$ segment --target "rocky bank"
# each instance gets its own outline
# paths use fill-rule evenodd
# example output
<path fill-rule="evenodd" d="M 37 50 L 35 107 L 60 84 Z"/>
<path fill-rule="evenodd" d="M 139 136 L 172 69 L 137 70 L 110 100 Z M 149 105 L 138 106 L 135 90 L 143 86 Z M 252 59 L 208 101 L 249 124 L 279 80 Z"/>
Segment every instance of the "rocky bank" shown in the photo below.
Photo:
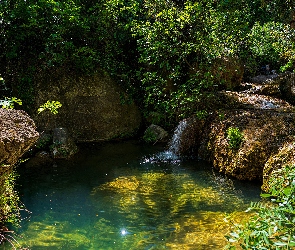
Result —
<path fill-rule="evenodd" d="M 39 136 L 38 132 L 36 131 L 36 127 L 33 121 L 24 111 L 18 110 L 9 110 L 0 108 L 0 197 L 6 197 L 9 201 L 9 195 L 15 195 L 8 193 L 4 193 L 5 186 L 4 184 L 12 170 L 13 166 L 31 146 L 35 143 Z M 0 209 L 0 220 L 2 220 L 5 216 L 8 209 L 9 204 L 1 204 Z M 1 232 L 1 221 L 0 222 L 0 234 Z"/>
<path fill-rule="evenodd" d="M 213 163 L 214 168 L 223 173 L 241 180 L 259 180 L 263 181 L 263 190 L 267 191 L 269 188 L 268 182 L 271 176 L 279 170 L 287 165 L 295 164 L 294 144 L 295 140 L 295 107 L 290 103 L 294 103 L 294 74 L 288 74 L 281 76 L 271 76 L 259 77 L 264 80 L 258 82 L 253 80 L 245 84 L 240 91 L 223 91 L 216 93 L 215 98 L 212 102 L 214 105 L 213 111 L 204 119 L 197 119 L 195 116 L 187 120 L 188 125 L 184 133 L 180 138 L 181 144 L 179 153 L 182 155 L 189 154 L 207 160 Z M 243 134 L 243 139 L 238 148 L 230 148 L 228 132 L 229 128 L 237 128 Z"/>

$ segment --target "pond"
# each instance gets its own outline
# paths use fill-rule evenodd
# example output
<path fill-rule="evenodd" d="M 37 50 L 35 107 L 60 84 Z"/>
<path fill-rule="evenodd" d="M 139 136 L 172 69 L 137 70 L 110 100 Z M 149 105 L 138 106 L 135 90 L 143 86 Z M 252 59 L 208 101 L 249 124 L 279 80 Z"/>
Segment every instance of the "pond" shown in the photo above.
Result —
<path fill-rule="evenodd" d="M 18 186 L 21 199 L 31 213 L 28 219 L 22 220 L 20 228 L 16 229 L 18 248 L 41 249 L 100 249 L 104 250 L 157 249 L 221 249 L 226 243 L 224 235 L 230 231 L 231 223 L 239 222 L 247 219 L 249 215 L 244 212 L 251 202 L 260 200 L 260 184 L 231 180 L 215 172 L 208 163 L 198 160 L 185 159 L 180 160 L 160 146 L 153 146 L 145 145 L 135 141 L 124 141 L 99 144 L 82 145 L 79 153 L 69 161 L 59 160 L 52 164 L 45 167 L 33 167 L 29 165 L 23 165 L 18 168 L 19 175 Z M 7 249 L 7 245 L 3 245 L 0 249 Z"/>

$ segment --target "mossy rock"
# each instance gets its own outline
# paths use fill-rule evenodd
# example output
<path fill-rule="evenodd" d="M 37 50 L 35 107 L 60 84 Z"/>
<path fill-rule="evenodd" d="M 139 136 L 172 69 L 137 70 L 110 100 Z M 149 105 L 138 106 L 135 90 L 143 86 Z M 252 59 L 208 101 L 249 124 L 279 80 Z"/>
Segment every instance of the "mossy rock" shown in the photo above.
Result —
<path fill-rule="evenodd" d="M 270 181 L 273 178 L 277 178 L 281 170 L 282 170 L 287 166 L 295 166 L 295 147 L 294 142 L 287 142 L 280 148 L 278 152 L 275 153 L 269 158 L 264 167 L 263 174 L 263 181 L 262 190 L 266 192 L 270 190 L 271 186 Z"/>
<path fill-rule="evenodd" d="M 211 161 L 216 169 L 221 172 L 242 180 L 262 180 L 263 176 L 264 166 L 272 155 L 276 154 L 286 142 L 290 142 L 294 139 L 295 131 L 295 114 L 291 113 L 284 113 L 267 110 L 236 110 L 234 111 L 224 111 L 224 120 L 220 120 L 217 114 L 213 119 L 210 127 L 206 128 L 199 150 L 199 157 Z M 239 148 L 231 148 L 228 140 L 227 133 L 228 127 L 237 127 L 243 133 L 244 139 Z"/>

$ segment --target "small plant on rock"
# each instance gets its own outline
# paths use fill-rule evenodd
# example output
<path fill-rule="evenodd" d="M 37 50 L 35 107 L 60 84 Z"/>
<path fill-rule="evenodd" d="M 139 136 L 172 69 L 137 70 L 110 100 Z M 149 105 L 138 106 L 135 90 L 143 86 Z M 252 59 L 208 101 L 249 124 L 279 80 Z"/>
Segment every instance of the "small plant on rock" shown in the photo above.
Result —
<path fill-rule="evenodd" d="M 237 149 L 239 148 L 241 144 L 244 139 L 244 135 L 243 134 L 239 129 L 240 128 L 233 127 L 229 127 L 227 131 L 227 137 L 230 149 Z"/>
<path fill-rule="evenodd" d="M 148 128 L 145 134 L 144 133 L 143 140 L 147 143 L 155 143 L 157 140 L 157 136 L 154 132 L 153 130 L 149 129 Z"/>
<path fill-rule="evenodd" d="M 39 114 L 45 110 L 49 110 L 51 113 L 56 114 L 58 113 L 58 109 L 63 105 L 58 101 L 48 101 L 42 105 L 38 108 L 38 114 Z"/>
<path fill-rule="evenodd" d="M 18 105 L 22 105 L 22 101 L 19 99 L 15 97 L 10 97 L 12 98 L 5 98 L 4 100 L 0 100 L 0 106 L 1 104 L 2 108 L 7 109 L 14 109 L 14 104 L 17 103 Z"/>

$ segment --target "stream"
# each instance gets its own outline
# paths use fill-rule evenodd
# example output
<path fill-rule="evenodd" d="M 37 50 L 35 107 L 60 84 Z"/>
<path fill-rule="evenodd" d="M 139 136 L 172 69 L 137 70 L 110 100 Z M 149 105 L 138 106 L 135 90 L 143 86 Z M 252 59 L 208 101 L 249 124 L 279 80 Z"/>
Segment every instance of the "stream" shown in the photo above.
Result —
<path fill-rule="evenodd" d="M 188 249 L 221 249 L 226 243 L 224 235 L 231 231 L 232 223 L 246 221 L 249 216 L 245 211 L 251 202 L 260 201 L 260 183 L 241 182 L 227 178 L 214 171 L 211 165 L 200 160 L 186 159 L 180 160 L 174 155 L 160 146 L 152 146 L 133 141 L 124 141 L 96 144 L 80 145 L 80 151 L 70 160 L 57 160 L 54 164 L 44 167 L 34 167 L 27 164 L 18 167 L 19 177 L 17 183 L 21 200 L 32 213 L 22 215 L 29 218 L 23 220 L 20 227 L 16 229 L 16 248 L 41 249 L 94 249 L 109 250 Z M 11 249 L 10 244 L 3 244 L 0 249 Z"/>

